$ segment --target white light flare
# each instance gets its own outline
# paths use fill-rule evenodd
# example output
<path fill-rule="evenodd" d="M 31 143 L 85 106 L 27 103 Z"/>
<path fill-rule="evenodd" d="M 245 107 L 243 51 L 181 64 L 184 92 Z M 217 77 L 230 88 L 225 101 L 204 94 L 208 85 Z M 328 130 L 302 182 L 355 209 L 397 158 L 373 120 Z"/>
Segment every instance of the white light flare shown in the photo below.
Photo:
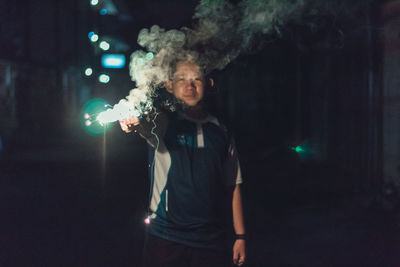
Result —
<path fill-rule="evenodd" d="M 87 76 L 91 76 L 93 73 L 93 69 L 89 67 L 90 68 L 86 68 L 85 71 L 85 75 Z"/>
<path fill-rule="evenodd" d="M 151 221 L 150 217 L 148 217 L 144 220 L 145 224 L 149 225 Z"/>
<path fill-rule="evenodd" d="M 122 100 L 121 100 L 119 104 L 116 105 L 112 108 L 100 113 L 97 117 L 96 120 L 102 125 L 120 120 L 129 118 L 133 117 L 137 117 L 136 118 L 140 116 L 140 112 L 134 107 L 132 107 L 128 106 L 126 101 Z"/>
<path fill-rule="evenodd" d="M 90 38 L 91 42 L 93 42 L 93 43 L 98 41 L 99 37 L 97 34 L 93 34 Z"/>
<path fill-rule="evenodd" d="M 99 45 L 100 48 L 104 51 L 108 51 L 110 48 L 110 44 L 106 41 L 101 41 Z"/>
<path fill-rule="evenodd" d="M 137 89 L 132 89 L 129 96 L 125 99 L 120 100 L 119 103 L 99 114 L 96 119 L 101 125 L 108 123 L 114 122 L 119 120 L 133 118 L 140 118 L 142 114 L 147 114 L 152 107 L 152 103 L 151 98 L 149 98 L 143 90 Z"/>
<path fill-rule="evenodd" d="M 90 120 L 86 120 L 85 124 L 86 126 L 90 126 L 92 124 Z"/>
<path fill-rule="evenodd" d="M 84 116 L 85 119 L 89 119 L 90 117 L 91 116 L 87 113 L 85 113 Z"/>
<path fill-rule="evenodd" d="M 98 78 L 99 82 L 104 83 L 108 83 L 110 80 L 110 76 L 106 74 L 101 74 Z"/>
<path fill-rule="evenodd" d="M 93 6 L 95 6 L 100 2 L 97 0 L 91 0 L 90 4 Z"/>

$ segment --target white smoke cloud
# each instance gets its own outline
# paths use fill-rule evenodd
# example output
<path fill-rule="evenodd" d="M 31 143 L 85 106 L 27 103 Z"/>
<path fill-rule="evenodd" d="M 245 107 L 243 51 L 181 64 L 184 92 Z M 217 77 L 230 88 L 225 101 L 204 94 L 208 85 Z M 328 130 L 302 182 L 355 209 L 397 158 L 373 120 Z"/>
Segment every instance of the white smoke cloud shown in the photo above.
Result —
<path fill-rule="evenodd" d="M 131 90 L 129 95 L 112 108 L 99 115 L 98 120 L 104 123 L 122 119 L 132 116 L 139 117 L 148 112 L 152 109 L 152 98 L 168 79 L 171 72 L 171 63 L 186 55 L 183 51 L 197 51 L 199 55 L 197 59 L 208 73 L 214 70 L 221 70 L 234 60 L 243 52 L 252 48 L 259 38 L 268 34 L 276 34 L 288 23 L 297 23 L 301 24 L 305 17 L 317 14 L 337 16 L 344 13 L 353 14 L 358 7 L 367 5 L 369 0 L 271 0 L 243 0 L 236 5 L 224 0 L 202 0 L 196 8 L 193 18 L 195 23 L 193 28 L 184 27 L 180 29 L 166 30 L 156 25 L 148 29 L 142 29 L 138 36 L 138 44 L 147 50 L 139 50 L 132 53 L 129 67 L 132 80 L 136 83 L 137 88 Z"/>

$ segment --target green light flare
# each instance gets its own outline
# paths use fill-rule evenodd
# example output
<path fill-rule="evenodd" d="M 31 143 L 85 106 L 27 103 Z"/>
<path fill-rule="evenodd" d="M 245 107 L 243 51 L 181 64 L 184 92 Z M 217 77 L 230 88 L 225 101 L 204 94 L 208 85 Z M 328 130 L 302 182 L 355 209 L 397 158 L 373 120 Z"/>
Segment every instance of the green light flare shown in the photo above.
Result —
<path fill-rule="evenodd" d="M 88 135 L 93 136 L 99 136 L 104 134 L 110 128 L 112 124 L 106 124 L 102 126 L 96 121 L 96 117 L 97 117 L 99 113 L 105 111 L 108 104 L 104 99 L 98 98 L 93 98 L 85 103 L 83 107 L 80 114 L 80 119 L 79 117 L 81 127 Z"/>
<path fill-rule="evenodd" d="M 304 152 L 304 150 L 301 146 L 297 146 L 295 149 L 296 152 L 301 153 L 299 152 Z"/>
<path fill-rule="evenodd" d="M 85 69 L 85 75 L 87 76 L 91 76 L 93 73 L 93 69 L 89 67 Z"/>
<path fill-rule="evenodd" d="M 305 152 L 305 150 L 299 145 L 300 146 L 298 146 L 290 148 L 298 153 Z"/>

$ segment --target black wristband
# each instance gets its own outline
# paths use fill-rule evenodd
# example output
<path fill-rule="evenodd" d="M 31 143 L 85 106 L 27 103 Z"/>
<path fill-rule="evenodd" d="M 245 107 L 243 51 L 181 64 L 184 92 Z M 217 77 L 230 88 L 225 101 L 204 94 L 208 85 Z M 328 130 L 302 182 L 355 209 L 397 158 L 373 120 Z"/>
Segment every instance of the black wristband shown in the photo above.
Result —
<path fill-rule="evenodd" d="M 235 240 L 242 239 L 243 240 L 247 240 L 247 235 L 245 234 L 236 234 L 235 236 Z"/>

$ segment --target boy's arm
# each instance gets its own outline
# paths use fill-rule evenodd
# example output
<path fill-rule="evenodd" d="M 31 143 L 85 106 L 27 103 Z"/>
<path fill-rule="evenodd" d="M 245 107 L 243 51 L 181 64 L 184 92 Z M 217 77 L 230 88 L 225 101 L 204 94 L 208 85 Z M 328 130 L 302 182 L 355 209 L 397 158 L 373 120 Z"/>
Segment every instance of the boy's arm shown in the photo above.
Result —
<path fill-rule="evenodd" d="M 244 221 L 243 208 L 241 189 L 240 184 L 236 184 L 234 190 L 233 189 L 232 202 L 233 223 L 235 234 L 238 235 L 245 235 L 246 233 Z M 243 264 L 245 260 L 245 249 L 246 243 L 245 239 L 236 239 L 234 244 L 233 251 L 233 260 L 234 264 L 239 265 L 239 266 Z"/>
<path fill-rule="evenodd" d="M 140 119 L 136 118 L 132 118 L 121 120 L 119 121 L 121 128 L 124 132 L 129 133 L 133 131 L 138 133 L 146 140 L 148 144 L 155 148 L 159 146 L 160 138 L 164 135 L 167 125 L 168 121 L 167 116 L 164 112 L 156 112 L 149 117 Z"/>

